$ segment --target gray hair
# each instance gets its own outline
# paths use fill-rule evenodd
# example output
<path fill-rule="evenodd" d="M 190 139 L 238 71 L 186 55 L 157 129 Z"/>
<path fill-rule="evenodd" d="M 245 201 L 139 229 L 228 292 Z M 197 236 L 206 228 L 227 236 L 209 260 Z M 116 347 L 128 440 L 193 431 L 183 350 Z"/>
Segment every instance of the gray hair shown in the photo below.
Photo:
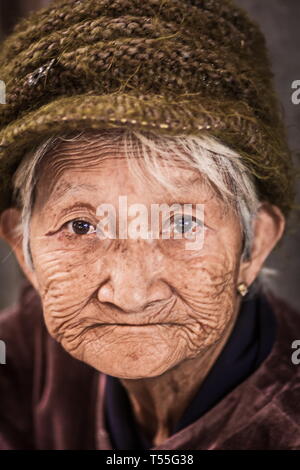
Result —
<path fill-rule="evenodd" d="M 39 177 L 39 167 L 46 154 L 52 149 L 57 148 L 62 141 L 73 142 L 84 139 L 87 143 L 101 139 L 108 144 L 118 141 L 122 147 L 123 153 L 126 157 L 129 167 L 135 174 L 147 176 L 151 174 L 160 184 L 172 190 L 172 185 L 158 164 L 162 156 L 170 161 L 175 159 L 190 168 L 199 171 L 209 184 L 216 190 L 218 194 L 227 205 L 234 208 L 238 216 L 244 240 L 242 259 L 248 259 L 250 255 L 253 235 L 252 230 L 252 223 L 260 205 L 253 177 L 245 166 L 239 154 L 221 143 L 218 139 L 207 135 L 197 136 L 193 135 L 157 136 L 151 133 L 119 128 L 108 130 L 93 131 L 92 140 L 89 139 L 89 132 L 82 131 L 74 135 L 74 131 L 60 135 L 55 135 L 48 138 L 25 155 L 13 177 L 13 195 L 15 203 L 22 210 L 20 227 L 16 228 L 23 239 L 23 250 L 25 261 L 30 270 L 34 270 L 30 247 L 30 223 L 34 202 L 34 195 Z M 144 158 L 135 158 L 137 147 L 133 153 L 133 143 L 138 147 L 138 154 Z"/>

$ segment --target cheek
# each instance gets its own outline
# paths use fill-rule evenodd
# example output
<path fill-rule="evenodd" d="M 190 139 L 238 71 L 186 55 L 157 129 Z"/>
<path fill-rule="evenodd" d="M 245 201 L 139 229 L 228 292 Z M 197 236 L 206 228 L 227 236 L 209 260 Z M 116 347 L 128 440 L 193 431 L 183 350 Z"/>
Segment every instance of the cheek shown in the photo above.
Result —
<path fill-rule="evenodd" d="M 178 294 L 178 298 L 176 307 L 180 313 L 182 322 L 185 326 L 180 329 L 178 333 L 181 339 L 186 344 L 186 356 L 193 357 L 202 349 L 211 345 L 220 339 L 233 318 L 235 312 L 237 299 L 235 287 L 237 282 L 238 266 L 235 257 L 225 254 L 220 256 L 212 255 L 204 255 L 182 265 L 180 270 L 174 275 L 176 271 L 172 267 L 173 277 L 173 286 Z"/>
<path fill-rule="evenodd" d="M 91 299 L 99 286 L 99 273 L 102 269 L 99 257 L 96 258 L 93 246 L 82 248 L 78 248 L 68 246 L 68 249 L 57 248 L 53 243 L 51 246 L 39 242 L 32 245 L 32 253 L 39 289 L 39 293 L 42 301 L 45 321 L 50 334 L 58 340 L 68 331 L 75 334 L 79 326 L 79 314 L 84 312 L 84 307 Z M 85 321 L 84 314 L 81 318 L 83 327 Z"/>

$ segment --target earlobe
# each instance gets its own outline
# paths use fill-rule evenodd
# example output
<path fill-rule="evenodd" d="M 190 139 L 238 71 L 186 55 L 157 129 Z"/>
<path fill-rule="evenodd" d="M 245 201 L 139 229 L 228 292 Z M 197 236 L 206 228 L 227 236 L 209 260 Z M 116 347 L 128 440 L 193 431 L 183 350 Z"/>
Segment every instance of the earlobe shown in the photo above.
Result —
<path fill-rule="evenodd" d="M 239 282 L 245 282 L 247 286 L 250 286 L 255 279 L 262 268 L 265 261 L 284 233 L 285 225 L 285 218 L 280 209 L 276 206 L 267 203 L 263 203 L 260 208 L 256 217 L 253 223 L 253 238 L 251 256 L 249 260 L 241 263 L 239 277 Z"/>

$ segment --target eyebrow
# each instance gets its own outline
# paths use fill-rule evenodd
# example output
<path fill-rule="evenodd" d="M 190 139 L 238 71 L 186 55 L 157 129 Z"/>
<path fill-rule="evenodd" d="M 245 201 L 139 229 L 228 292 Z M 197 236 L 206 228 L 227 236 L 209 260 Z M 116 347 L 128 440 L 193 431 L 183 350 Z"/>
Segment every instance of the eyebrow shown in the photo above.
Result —
<path fill-rule="evenodd" d="M 59 184 L 58 188 L 53 190 L 48 197 L 48 202 L 51 197 L 51 203 L 56 203 L 64 197 L 67 193 L 72 192 L 76 192 L 81 189 L 85 189 L 91 191 L 95 191 L 99 190 L 99 185 L 96 185 L 84 183 L 71 184 L 70 182 L 64 180 Z M 201 181 L 201 178 L 198 174 L 197 177 L 193 176 L 181 184 L 178 185 L 178 189 L 190 189 L 203 186 L 203 181 Z M 180 199 L 180 195 L 178 195 L 178 199 Z M 178 202 L 171 202 L 171 204 Z M 170 203 L 170 200 L 167 201 Z M 181 201 L 180 204 L 183 204 Z M 190 203 L 185 203 L 186 204 Z"/>
<path fill-rule="evenodd" d="M 48 200 L 51 198 L 52 202 L 56 202 L 61 199 L 69 192 L 76 191 L 80 189 L 85 189 L 94 191 L 99 189 L 99 186 L 85 183 L 76 184 L 76 185 L 70 183 L 66 181 L 63 181 L 55 191 L 50 193 Z"/>
<path fill-rule="evenodd" d="M 181 182 L 183 181 L 179 180 L 179 188 L 187 188 L 188 186 L 189 190 L 191 186 L 194 187 L 201 187 L 205 185 L 205 180 L 204 182 L 203 177 L 201 180 L 201 175 L 196 175 L 198 176 L 192 176 L 185 181 Z"/>

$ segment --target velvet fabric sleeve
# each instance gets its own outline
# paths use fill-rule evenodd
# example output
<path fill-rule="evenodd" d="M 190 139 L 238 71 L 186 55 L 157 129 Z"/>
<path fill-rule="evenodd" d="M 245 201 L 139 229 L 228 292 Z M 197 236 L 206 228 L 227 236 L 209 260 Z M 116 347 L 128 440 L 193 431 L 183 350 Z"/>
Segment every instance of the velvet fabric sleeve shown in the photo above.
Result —
<path fill-rule="evenodd" d="M 22 291 L 23 307 L 21 316 L 19 303 L 0 312 L 0 339 L 5 342 L 6 348 L 6 357 L 5 364 L 0 365 L 0 449 L 14 449 L 18 448 L 27 449 L 34 449 L 33 434 L 32 393 L 34 369 L 34 336 L 37 332 L 36 315 L 36 310 L 33 308 L 27 308 L 32 302 L 34 298 L 32 290 L 24 285 Z"/>
<path fill-rule="evenodd" d="M 0 366 L 0 450 L 15 449 L 19 450 L 36 449 L 95 449 L 95 440 L 96 388 L 99 372 L 84 363 L 73 358 L 49 334 L 45 325 L 39 296 L 30 283 L 24 280 L 18 303 L 12 307 L 0 312 L 0 337 L 6 344 L 6 364 Z"/>

